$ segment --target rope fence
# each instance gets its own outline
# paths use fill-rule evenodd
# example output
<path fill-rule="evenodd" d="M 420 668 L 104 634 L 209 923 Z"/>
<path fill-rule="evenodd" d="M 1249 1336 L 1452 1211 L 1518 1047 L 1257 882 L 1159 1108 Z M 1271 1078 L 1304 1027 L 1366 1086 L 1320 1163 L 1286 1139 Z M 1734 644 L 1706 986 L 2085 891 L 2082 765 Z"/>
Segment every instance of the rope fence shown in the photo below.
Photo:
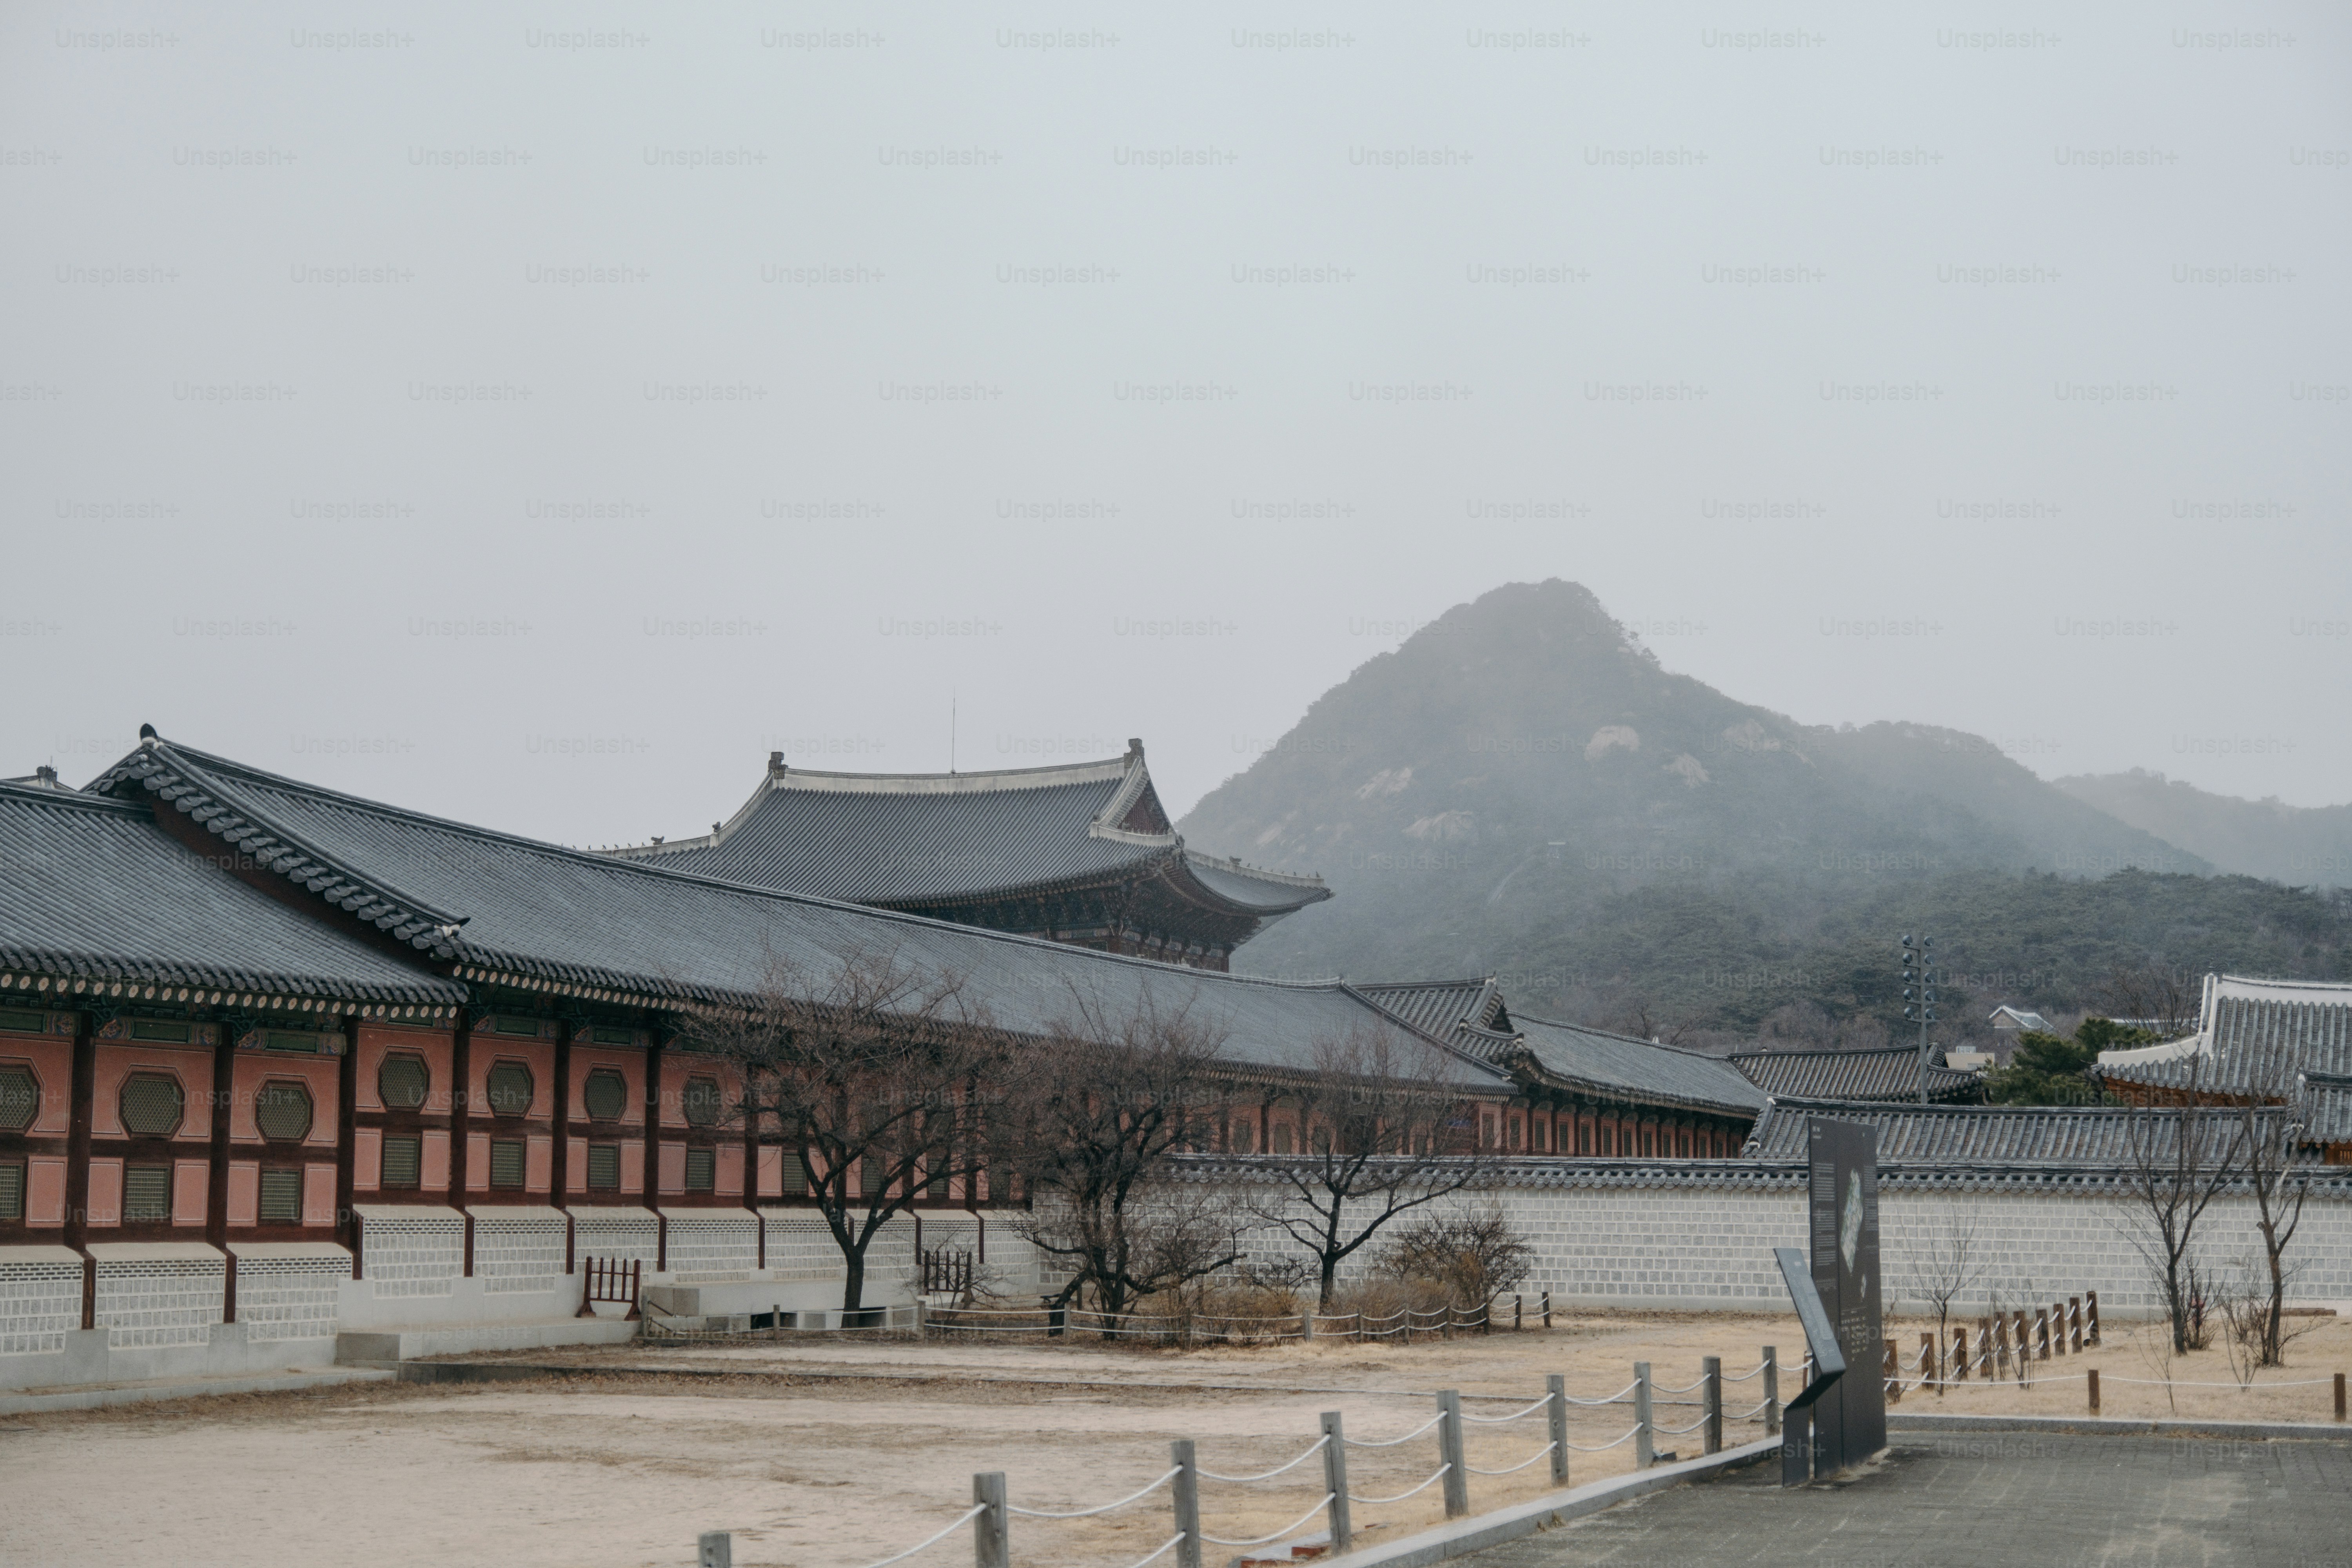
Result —
<path fill-rule="evenodd" d="M 1333 1556 L 1350 1551 L 1355 1525 L 1350 1509 L 1393 1507 L 1442 1484 L 1445 1517 L 1458 1519 L 1470 1513 L 1469 1479 L 1511 1477 L 1549 1458 L 1552 1483 L 1568 1486 L 1570 1453 L 1601 1454 L 1632 1442 L 1636 1470 L 1677 1457 L 1657 1451 L 1656 1439 L 1700 1434 L 1702 1453 L 1721 1452 L 1726 1424 L 1760 1423 L 1767 1435 L 1781 1431 L 1780 1364 L 1776 1348 L 1767 1345 L 1758 1364 L 1736 1374 L 1723 1373 L 1719 1357 L 1704 1357 L 1700 1378 L 1684 1385 L 1659 1385 L 1646 1363 L 1635 1363 L 1633 1382 L 1602 1397 L 1569 1394 L 1562 1375 L 1549 1375 L 1543 1397 L 1500 1414 L 1465 1415 L 1459 1391 L 1439 1391 L 1433 1415 L 1398 1436 L 1377 1439 L 1349 1437 L 1339 1412 L 1323 1412 L 1318 1438 L 1281 1464 L 1253 1473 L 1224 1473 L 1201 1468 L 1192 1438 L 1171 1443 L 1171 1466 L 1139 1489 L 1087 1509 L 1043 1509 L 1013 1504 L 1002 1471 L 973 1476 L 973 1506 L 914 1546 L 864 1568 L 893 1568 L 971 1525 L 976 1568 L 1012 1568 L 1009 1523 L 1013 1517 L 1053 1522 L 1093 1519 L 1135 1506 L 1166 1489 L 1176 1531 L 1129 1568 L 1146 1568 L 1174 1552 L 1173 1568 L 1202 1568 L 1202 1547 L 1255 1548 L 1283 1541 L 1324 1513 Z M 1201 1483 L 1244 1488 L 1275 1482 L 1320 1458 L 1320 1495 L 1296 1521 L 1269 1534 L 1236 1540 L 1209 1534 L 1202 1527 Z M 2005 1386 L 2008 1367 L 1996 1358 L 2004 1376 L 1963 1382 L 1975 1358 L 1942 1360 L 1937 1337 L 1927 1334 L 1917 1355 L 1906 1354 L 1891 1338 L 1884 1342 L 1883 1371 L 1890 1401 L 1927 1385 L 1944 1393 Z M 1375 1496 L 1353 1491 L 1348 1475 L 1349 1453 L 1396 1449 L 1434 1434 L 1436 1468 L 1402 1490 Z M 1549 1421 L 1548 1440 L 1534 1452 L 1510 1465 L 1486 1468 L 1467 1463 L 1464 1451 L 1467 1427 L 1508 1426 L 1540 1414 Z M 2243 1383 L 2114 1377 L 2116 1383 L 2153 1387 L 2284 1389 L 2334 1385 L 2336 1421 L 2347 1420 L 2346 1376 Z M 1583 1445 L 1569 1439 L 1570 1409 L 1632 1405 L 1634 1423 L 1605 1442 Z M 2090 1411 L 2099 1411 L 2101 1375 L 2095 1367 L 2052 1374 L 2022 1360 L 2016 1375 L 2028 1385 L 2085 1383 Z M 1724 1386 L 1761 1377 L 1762 1399 L 1740 1411 L 1725 1410 Z M 1669 1426 L 1655 1419 L 1661 1404 L 1698 1409 L 1696 1419 Z M 725 1534 L 705 1535 L 705 1562 L 731 1562 Z M 1810 1356 L 1798 1368 L 1810 1379 Z M 1660 1398 L 1696 1393 L 1697 1400 Z M 2095 1329 L 2095 1302 L 2086 1320 Z"/>
<path fill-rule="evenodd" d="M 1333 1554 L 1348 1552 L 1353 1541 L 1353 1508 L 1388 1508 L 1442 1486 L 1445 1517 L 1461 1519 L 1470 1513 L 1469 1479 L 1511 1477 L 1549 1460 L 1552 1483 L 1568 1485 L 1570 1453 L 1600 1454 L 1633 1441 L 1636 1468 L 1657 1463 L 1654 1438 L 1705 1430 L 1705 1452 L 1721 1451 L 1724 1383 L 1765 1376 L 1764 1401 L 1729 1418 L 1742 1423 L 1762 1415 L 1769 1430 L 1778 1430 L 1777 1352 L 1767 1346 L 1758 1365 L 1727 1380 L 1716 1357 L 1706 1358 L 1700 1378 L 1685 1385 L 1660 1388 L 1646 1363 L 1636 1363 L 1634 1382 L 1599 1398 L 1571 1395 L 1561 1375 L 1549 1376 L 1542 1397 L 1491 1415 L 1465 1415 L 1458 1390 L 1440 1391 L 1431 1417 L 1393 1436 L 1364 1438 L 1348 1436 L 1340 1412 L 1325 1412 L 1315 1441 L 1276 1466 L 1246 1474 L 1202 1469 L 1192 1438 L 1171 1442 L 1169 1468 L 1132 1492 L 1088 1508 L 1041 1508 L 1011 1501 L 1003 1471 L 974 1475 L 972 1506 L 915 1545 L 865 1568 L 895 1568 L 969 1525 L 972 1529 L 975 1568 L 1012 1568 L 1010 1528 L 1013 1518 L 1055 1523 L 1102 1518 L 1166 1492 L 1175 1532 L 1127 1568 L 1146 1568 L 1174 1552 L 1173 1568 L 1202 1568 L 1204 1546 L 1245 1550 L 1282 1542 L 1324 1514 Z M 1270 1533 L 1238 1539 L 1212 1534 L 1202 1526 L 1202 1482 L 1242 1489 L 1276 1482 L 1319 1458 L 1321 1493 L 1295 1521 Z M 1393 1450 L 1433 1436 L 1435 1467 L 1402 1490 L 1379 1494 L 1355 1491 L 1348 1475 L 1349 1453 Z M 1507 1426 L 1539 1415 L 1548 1421 L 1547 1440 L 1534 1451 L 1510 1464 L 1485 1467 L 1467 1463 L 1464 1440 L 1470 1426 Z M 1634 1405 L 1635 1424 L 1603 1443 L 1578 1444 L 1569 1437 L 1570 1409 L 1628 1404 Z M 1702 1414 L 1685 1426 L 1658 1426 L 1653 1413 L 1655 1394 L 1701 1392 Z M 705 1535 L 706 1562 L 731 1562 L 731 1536 Z"/>

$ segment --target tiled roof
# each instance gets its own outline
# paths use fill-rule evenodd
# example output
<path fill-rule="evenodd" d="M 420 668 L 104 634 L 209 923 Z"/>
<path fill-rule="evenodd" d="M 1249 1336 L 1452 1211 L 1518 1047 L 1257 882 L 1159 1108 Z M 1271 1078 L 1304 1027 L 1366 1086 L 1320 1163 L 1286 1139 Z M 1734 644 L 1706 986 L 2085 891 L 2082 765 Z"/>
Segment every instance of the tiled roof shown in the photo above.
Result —
<path fill-rule="evenodd" d="M 2177 1144 L 2182 1112 L 2162 1109 L 2139 1110 L 2102 1107 L 1936 1106 L 1775 1098 L 1754 1129 L 1745 1154 L 1768 1163 L 1807 1160 L 1806 1121 L 1814 1117 L 1874 1126 L 1877 1131 L 1880 1165 L 1970 1169 L 2007 1167 L 2121 1172 L 2133 1167 L 2136 1148 L 2148 1148 L 2167 1158 Z M 2219 1157 L 2235 1131 L 2231 1116 L 2208 1113 L 2199 1121 L 2211 1158 Z"/>
<path fill-rule="evenodd" d="M 1511 1037 L 1511 1025 L 1498 984 L 1492 976 L 1443 981 L 1358 984 L 1358 991 L 1422 1031 L 1440 1038 L 1454 1038 L 1463 1031 L 1478 1031 L 1506 1043 Z"/>
<path fill-rule="evenodd" d="M 1396 1049 L 1423 1043 L 1340 984 L 1276 982 L 1172 966 L 815 898 L 722 882 L 635 860 L 581 852 L 337 794 L 152 738 L 91 786 L 177 808 L 301 886 L 442 961 L 570 987 L 683 1002 L 753 998 L 788 975 L 819 986 L 863 956 L 887 954 L 922 973 L 961 977 L 965 1001 L 999 1027 L 1039 1033 L 1066 1019 L 1078 1001 L 1117 1013 L 1148 1005 L 1165 1016 L 1182 1009 L 1227 1038 L 1226 1058 L 1244 1065 L 1309 1069 L 1319 1047 L 1354 1036 L 1391 1034 Z M 1507 1089 L 1502 1074 L 1449 1051 L 1442 1070 L 1472 1092 Z"/>
<path fill-rule="evenodd" d="M 2328 1143 L 2352 1142 L 2352 1076 L 2311 1072 L 2303 1075 L 2300 1106 L 2308 1142 Z"/>
<path fill-rule="evenodd" d="M 1545 1083 L 1636 1103 L 1753 1117 L 1768 1103 L 1765 1094 L 1721 1058 L 1587 1027 L 1537 1019 L 1520 1014 L 1513 1019 L 1528 1060 Z"/>
<path fill-rule="evenodd" d="M 777 760 L 744 807 L 709 835 L 611 852 L 718 879 L 877 906 L 915 907 L 1088 885 L 1125 876 L 1169 874 L 1188 879 L 1202 902 L 1261 915 L 1286 912 L 1330 896 L 1319 879 L 1267 872 L 1188 851 L 1160 809 L 1139 746 L 1122 757 L 1077 764 L 971 773 L 889 775 L 837 773 L 787 768 Z"/>
<path fill-rule="evenodd" d="M 1919 1052 L 1911 1047 L 1868 1049 L 1772 1051 L 1732 1054 L 1725 1058 L 1768 1095 L 1821 1100 L 1917 1100 L 1919 1083 Z M 1935 1102 L 1968 1102 L 1981 1098 L 1982 1081 L 1978 1075 L 1931 1064 L 1927 1069 L 1929 1099 Z"/>
<path fill-rule="evenodd" d="M 40 786 L 0 784 L 0 968 L 17 973 L 316 999 L 450 1006 L 465 1001 L 465 989 L 311 919 L 191 855 L 155 824 L 143 807 Z"/>
<path fill-rule="evenodd" d="M 2290 1089 L 2298 1073 L 2352 1075 L 2352 986 L 2255 982 L 2234 977 L 2215 977 L 2207 989 L 2204 1028 L 2190 1039 L 2170 1045 L 2103 1054 L 2095 1075 L 2111 1081 L 2183 1090 L 2194 1081 L 2203 1092 L 2234 1096 L 2256 1093 L 2276 1098 Z"/>

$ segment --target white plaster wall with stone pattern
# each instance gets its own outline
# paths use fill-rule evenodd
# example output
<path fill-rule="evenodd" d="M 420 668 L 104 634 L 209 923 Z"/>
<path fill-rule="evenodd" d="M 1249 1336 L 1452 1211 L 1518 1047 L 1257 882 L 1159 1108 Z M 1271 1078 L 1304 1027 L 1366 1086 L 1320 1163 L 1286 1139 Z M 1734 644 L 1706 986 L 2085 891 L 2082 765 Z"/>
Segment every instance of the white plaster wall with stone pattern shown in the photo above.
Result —
<path fill-rule="evenodd" d="M 1788 1301 L 1772 1248 L 1808 1246 L 1802 1183 L 1661 1184 L 1632 1174 L 1614 1183 L 1596 1173 L 1570 1185 L 1520 1184 L 1466 1189 L 1425 1206 L 1440 1213 L 1498 1208 L 1536 1249 L 1524 1293 L 1552 1292 L 1556 1303 L 1626 1308 L 1780 1310 Z M 2155 1312 L 2162 1300 L 2132 1237 L 2147 1231 L 2142 1213 L 2116 1192 L 2000 1182 L 1926 1188 L 1896 1178 L 1881 1190 L 1881 1263 L 1889 1300 L 1898 1311 L 1921 1308 L 1940 1252 L 1949 1255 L 1955 1237 L 1968 1236 L 1970 1280 L 1959 1301 L 1969 1311 L 2021 1306 L 2095 1289 L 2105 1313 L 2128 1317 Z M 2290 1253 L 2291 1301 L 2352 1304 L 2352 1192 L 2335 1188 L 2312 1197 Z M 2210 1280 L 2263 1265 L 2252 1197 L 2227 1194 L 2214 1202 L 2198 1226 L 2194 1249 Z M 1250 1237 L 1255 1260 L 1312 1257 L 1274 1227 L 1260 1226 Z M 1342 1281 L 1361 1279 L 1378 1265 L 1378 1239 L 1342 1266 Z M 1265 1204 L 1273 1194 L 1262 1188 L 1244 1191 L 1244 1201 Z"/>

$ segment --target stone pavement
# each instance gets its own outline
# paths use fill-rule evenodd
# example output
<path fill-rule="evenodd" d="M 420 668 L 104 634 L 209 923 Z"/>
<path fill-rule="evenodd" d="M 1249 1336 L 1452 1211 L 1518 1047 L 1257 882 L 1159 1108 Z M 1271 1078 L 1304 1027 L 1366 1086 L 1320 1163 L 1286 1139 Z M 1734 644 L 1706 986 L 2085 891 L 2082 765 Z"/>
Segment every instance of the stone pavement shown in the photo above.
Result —
<path fill-rule="evenodd" d="M 2352 1568 L 2352 1442 L 2084 1436 L 2016 1434 L 1901 1435 L 1878 1464 L 1842 1482 L 1783 1492 L 1777 1464 L 1759 1465 L 1653 1496 L 1466 1559 L 1477 1568 L 1708 1568 L 1735 1564 L 1803 1564 L 1807 1568 L 2071 1568 L 2074 1565 L 2209 1564 L 2247 1568 Z"/>

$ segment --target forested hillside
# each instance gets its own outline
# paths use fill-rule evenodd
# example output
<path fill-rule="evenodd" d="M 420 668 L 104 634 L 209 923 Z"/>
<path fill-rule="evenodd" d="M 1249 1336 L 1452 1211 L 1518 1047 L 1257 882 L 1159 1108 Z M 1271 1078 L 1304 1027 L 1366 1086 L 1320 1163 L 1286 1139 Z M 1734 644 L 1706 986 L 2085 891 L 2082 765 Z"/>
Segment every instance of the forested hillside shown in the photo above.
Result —
<path fill-rule="evenodd" d="M 1810 727 L 1667 671 L 1580 585 L 1510 584 L 1450 612 L 1320 697 L 1277 746 L 1204 798 L 1181 826 L 1198 847 L 1324 873 L 1338 896 L 1274 926 L 1238 955 L 1250 972 L 1394 978 L 1496 971 L 1525 1010 L 1730 1037 L 1765 1026 L 1851 1037 L 1896 1019 L 1895 940 L 1902 930 L 1934 930 L 1964 983 L 1945 1011 L 1957 1026 L 2006 1000 L 2062 1011 L 2085 1005 L 2119 966 L 2349 975 L 2343 910 L 2328 900 L 2241 878 L 2215 878 L 2210 863 L 2043 782 L 1979 737 L 1916 723 Z"/>

